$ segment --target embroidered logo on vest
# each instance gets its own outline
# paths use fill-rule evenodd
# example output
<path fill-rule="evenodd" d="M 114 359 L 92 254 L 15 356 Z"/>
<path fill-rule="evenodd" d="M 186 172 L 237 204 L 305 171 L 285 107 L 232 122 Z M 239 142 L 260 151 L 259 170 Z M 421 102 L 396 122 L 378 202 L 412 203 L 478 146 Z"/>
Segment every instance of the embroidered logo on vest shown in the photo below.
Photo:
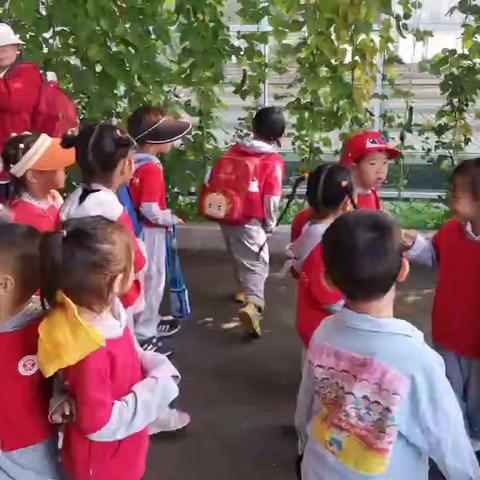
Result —
<path fill-rule="evenodd" d="M 38 359 L 36 355 L 27 355 L 20 360 L 18 364 L 18 369 L 19 373 L 23 376 L 31 376 L 35 374 L 39 370 Z"/>

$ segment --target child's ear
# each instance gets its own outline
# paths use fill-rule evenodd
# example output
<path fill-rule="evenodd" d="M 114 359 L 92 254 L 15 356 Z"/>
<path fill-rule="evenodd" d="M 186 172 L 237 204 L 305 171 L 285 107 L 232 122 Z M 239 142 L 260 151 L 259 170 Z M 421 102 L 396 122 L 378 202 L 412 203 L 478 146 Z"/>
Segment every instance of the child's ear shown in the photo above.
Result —
<path fill-rule="evenodd" d="M 0 296 L 6 296 L 11 294 L 15 288 L 15 282 L 14 278 L 8 275 L 3 275 L 1 276 L 0 277 Z"/>
<path fill-rule="evenodd" d="M 410 270 L 410 264 L 408 260 L 404 255 L 402 258 L 402 263 L 400 271 L 397 277 L 397 282 L 404 282 L 407 278 L 409 274 Z"/>
<path fill-rule="evenodd" d="M 28 183 L 37 183 L 38 179 L 37 175 L 36 175 L 35 171 L 31 170 L 27 170 L 27 171 L 25 174 L 25 178 Z"/>

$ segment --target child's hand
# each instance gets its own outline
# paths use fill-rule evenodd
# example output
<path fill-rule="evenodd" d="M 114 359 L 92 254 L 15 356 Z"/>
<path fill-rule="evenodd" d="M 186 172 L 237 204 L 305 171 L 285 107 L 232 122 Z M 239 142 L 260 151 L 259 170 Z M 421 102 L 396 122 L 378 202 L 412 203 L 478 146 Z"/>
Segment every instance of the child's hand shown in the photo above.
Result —
<path fill-rule="evenodd" d="M 56 190 L 50 190 L 50 192 L 48 196 L 49 201 L 54 205 L 59 208 L 63 205 L 64 201 L 64 200 L 60 193 Z"/>
<path fill-rule="evenodd" d="M 179 217 L 178 218 L 175 214 L 174 217 L 174 224 L 177 225 L 183 225 L 185 224 L 184 220 Z"/>
<path fill-rule="evenodd" d="M 67 423 L 75 418 L 75 404 L 72 398 L 67 398 L 57 405 L 50 413 L 49 418 L 51 423 L 56 424 L 62 424 Z"/>
<path fill-rule="evenodd" d="M 414 230 L 402 230 L 401 234 L 402 236 L 402 246 L 407 250 L 411 249 L 415 243 L 418 235 L 416 231 Z"/>

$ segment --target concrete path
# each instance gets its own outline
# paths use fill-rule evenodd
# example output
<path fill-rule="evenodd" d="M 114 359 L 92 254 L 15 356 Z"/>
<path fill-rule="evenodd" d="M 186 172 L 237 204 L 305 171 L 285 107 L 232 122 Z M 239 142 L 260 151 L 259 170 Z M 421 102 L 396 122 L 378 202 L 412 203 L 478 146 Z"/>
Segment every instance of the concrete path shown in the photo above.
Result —
<path fill-rule="evenodd" d="M 228 301 L 228 296 L 234 289 L 229 267 L 223 254 L 184 253 L 182 257 L 196 313 L 177 337 L 176 353 L 174 361 L 183 375 L 181 397 L 178 406 L 190 412 L 193 418 L 192 424 L 185 433 L 166 437 L 158 436 L 153 438 L 146 480 L 291 480 L 295 478 L 293 468 L 296 450 L 296 439 L 292 424 L 296 393 L 300 377 L 301 359 L 301 346 L 294 329 L 296 285 L 291 279 L 269 279 L 267 291 L 268 310 L 264 325 L 264 339 L 253 343 L 244 340 L 240 329 L 231 325 L 237 307 Z M 401 287 L 396 315 L 409 319 L 423 331 L 429 331 L 429 317 L 434 279 L 429 270 L 415 269 L 408 282 Z M 273 272 L 279 269 L 279 262 L 274 262 Z M 213 322 L 203 322 L 207 318 L 213 318 Z"/>

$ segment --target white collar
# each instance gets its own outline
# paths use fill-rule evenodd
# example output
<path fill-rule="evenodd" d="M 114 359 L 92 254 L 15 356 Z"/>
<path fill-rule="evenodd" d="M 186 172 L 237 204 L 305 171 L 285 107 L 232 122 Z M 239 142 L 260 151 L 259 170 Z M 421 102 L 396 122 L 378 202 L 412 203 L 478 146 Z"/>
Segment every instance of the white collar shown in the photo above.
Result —
<path fill-rule="evenodd" d="M 362 188 L 360 187 L 356 187 L 356 193 L 359 195 L 366 195 L 371 193 L 375 190 L 373 188 L 367 189 Z"/>
<path fill-rule="evenodd" d="M 473 228 L 471 222 L 467 222 L 465 225 L 465 230 L 468 236 L 474 240 L 476 241 L 480 241 L 480 235 L 476 236 L 473 231 Z"/>
<path fill-rule="evenodd" d="M 110 311 L 106 311 L 100 314 L 97 314 L 89 310 L 84 309 L 80 309 L 80 315 L 86 320 L 92 323 L 102 334 L 107 339 L 118 338 L 122 336 L 127 324 L 127 316 L 125 310 L 117 297 L 112 300 Z"/>
<path fill-rule="evenodd" d="M 277 152 L 277 149 L 273 145 L 261 140 L 255 139 L 249 139 L 242 142 L 241 143 L 244 147 L 261 153 L 273 153 Z"/>
<path fill-rule="evenodd" d="M 22 200 L 37 206 L 43 209 L 47 209 L 51 206 L 55 205 L 52 199 L 49 197 L 40 200 L 36 199 L 30 194 L 26 191 L 22 191 L 18 198 Z"/>

